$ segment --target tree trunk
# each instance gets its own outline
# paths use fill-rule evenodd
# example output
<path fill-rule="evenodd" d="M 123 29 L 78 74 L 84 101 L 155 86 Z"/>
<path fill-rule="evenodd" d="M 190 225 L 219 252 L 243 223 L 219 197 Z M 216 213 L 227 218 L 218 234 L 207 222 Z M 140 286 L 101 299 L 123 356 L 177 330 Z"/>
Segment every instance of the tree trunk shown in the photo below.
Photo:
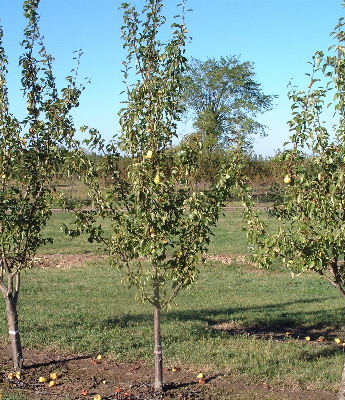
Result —
<path fill-rule="evenodd" d="M 154 316 L 154 339 L 155 343 L 154 347 L 155 369 L 155 377 L 154 390 L 157 392 L 163 392 L 163 355 L 162 351 L 161 332 L 161 308 L 159 304 L 155 305 Z"/>
<path fill-rule="evenodd" d="M 17 298 L 10 294 L 5 296 L 6 308 L 7 312 L 7 316 L 9 332 L 11 344 L 13 358 L 14 368 L 16 371 L 21 369 L 23 364 L 23 357 L 20 336 L 18 320 L 17 305 Z"/>
<path fill-rule="evenodd" d="M 342 377 L 342 382 L 340 391 L 339 396 L 339 400 L 345 400 L 345 361 L 344 363 Z"/>

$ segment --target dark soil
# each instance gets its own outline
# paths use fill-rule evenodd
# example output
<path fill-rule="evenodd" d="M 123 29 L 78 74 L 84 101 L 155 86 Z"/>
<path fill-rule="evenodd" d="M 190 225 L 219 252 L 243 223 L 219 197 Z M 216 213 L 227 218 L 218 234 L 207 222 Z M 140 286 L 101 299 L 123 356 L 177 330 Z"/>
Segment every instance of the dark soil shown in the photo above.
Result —
<path fill-rule="evenodd" d="M 99 361 L 90 355 L 73 354 L 50 351 L 24 350 L 25 366 L 20 380 L 16 379 L 9 380 L 8 375 L 11 371 L 10 347 L 0 344 L 0 393 L 18 393 L 25 395 L 28 400 L 59 399 L 93 399 L 96 394 L 101 394 L 104 400 L 129 400 L 187 399 L 210 400 L 223 400 L 227 399 L 248 400 L 262 399 L 271 400 L 335 400 L 338 396 L 333 392 L 305 390 L 299 387 L 272 387 L 269 383 L 257 384 L 251 384 L 242 379 L 236 378 L 229 375 L 215 374 L 211 376 L 206 376 L 205 383 L 198 383 L 197 373 L 201 372 L 191 368 L 177 368 L 176 372 L 171 371 L 173 366 L 166 369 L 164 378 L 166 383 L 165 392 L 160 395 L 154 394 L 152 387 L 153 373 L 153 368 L 141 362 L 135 363 L 120 363 L 106 357 Z M 57 372 L 59 376 L 56 387 L 50 388 L 47 383 L 39 383 L 37 379 L 41 376 L 49 378 L 51 372 Z M 6 394 L 2 398 L 6 400 Z"/>
<path fill-rule="evenodd" d="M 246 326 L 239 322 L 233 321 L 217 324 L 209 324 L 214 329 L 232 335 L 245 335 L 256 339 L 281 341 L 298 340 L 305 343 L 309 342 L 309 345 L 324 347 L 327 346 L 345 352 L 345 342 L 336 343 L 335 338 L 345 337 L 345 331 L 334 326 L 330 326 L 319 328 L 313 328 L 302 326 L 297 326 L 293 327 L 285 325 L 281 325 L 274 327 L 263 327 L 258 325 Z"/>

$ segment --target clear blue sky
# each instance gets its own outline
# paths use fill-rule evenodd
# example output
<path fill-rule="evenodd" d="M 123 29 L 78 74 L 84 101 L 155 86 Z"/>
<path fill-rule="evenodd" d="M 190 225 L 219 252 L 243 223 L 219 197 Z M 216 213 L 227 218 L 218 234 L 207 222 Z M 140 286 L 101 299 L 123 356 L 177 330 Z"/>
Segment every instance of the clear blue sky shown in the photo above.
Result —
<path fill-rule="evenodd" d="M 267 139 L 256 139 L 255 152 L 264 155 L 273 155 L 276 150 L 282 147 L 289 135 L 286 123 L 290 117 L 290 104 L 287 98 L 287 86 L 292 77 L 296 84 L 305 85 L 304 73 L 309 70 L 308 62 L 316 50 L 327 49 L 331 42 L 330 33 L 340 17 L 345 14 L 340 0 L 188 0 L 187 6 L 195 10 L 187 16 L 188 28 L 193 39 L 188 48 L 188 55 L 199 59 L 214 58 L 231 55 L 239 55 L 241 60 L 254 62 L 258 82 L 260 82 L 265 93 L 278 95 L 274 109 L 259 119 L 269 127 Z M 61 79 L 68 74 L 73 65 L 72 59 L 74 50 L 84 49 L 80 77 L 89 77 L 92 81 L 82 96 L 79 108 L 75 114 L 76 127 L 85 124 L 99 128 L 105 137 L 109 137 L 118 130 L 117 112 L 120 108 L 119 94 L 123 89 L 120 68 L 124 55 L 120 38 L 121 12 L 118 7 L 122 1 L 116 0 L 40 0 L 41 25 L 48 49 L 56 58 L 55 71 Z M 21 53 L 20 45 L 25 19 L 22 15 L 22 0 L 0 0 L 0 16 L 4 29 L 6 50 L 10 61 L 9 86 L 13 111 L 20 116 L 24 115 L 26 103 L 21 100 L 18 58 Z M 166 0 L 165 13 L 170 16 L 175 14 L 177 0 Z M 145 0 L 133 0 L 140 8 Z M 187 121 L 181 130 L 188 130 L 190 126 Z"/>

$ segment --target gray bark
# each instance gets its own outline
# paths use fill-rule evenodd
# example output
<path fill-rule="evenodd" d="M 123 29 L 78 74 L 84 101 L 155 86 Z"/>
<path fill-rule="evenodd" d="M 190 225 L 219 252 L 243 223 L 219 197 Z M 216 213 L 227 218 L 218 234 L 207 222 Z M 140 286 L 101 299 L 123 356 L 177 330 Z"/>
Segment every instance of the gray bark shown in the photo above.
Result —
<path fill-rule="evenodd" d="M 155 375 L 154 390 L 157 392 L 163 392 L 163 354 L 162 350 L 161 331 L 161 310 L 159 305 L 156 305 L 154 312 L 154 340 L 155 344 L 154 348 L 155 368 Z"/>
<path fill-rule="evenodd" d="M 17 298 L 10 294 L 5 296 L 9 333 L 11 344 L 13 360 L 14 368 L 17 371 L 21 369 L 23 365 L 23 357 L 21 341 L 20 336 L 18 319 L 17 306 Z"/>

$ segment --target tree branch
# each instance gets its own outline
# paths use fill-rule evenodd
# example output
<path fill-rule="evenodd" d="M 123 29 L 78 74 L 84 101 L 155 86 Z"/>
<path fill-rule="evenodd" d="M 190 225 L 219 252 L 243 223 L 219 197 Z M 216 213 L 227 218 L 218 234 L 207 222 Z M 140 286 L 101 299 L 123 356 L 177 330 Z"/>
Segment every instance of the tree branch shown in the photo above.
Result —
<path fill-rule="evenodd" d="M 333 275 L 335 279 L 329 278 L 329 277 L 325 275 L 323 271 L 317 271 L 320 275 L 335 287 L 339 290 L 344 297 L 345 297 L 345 291 L 339 282 L 337 278 L 333 273 Z"/>

